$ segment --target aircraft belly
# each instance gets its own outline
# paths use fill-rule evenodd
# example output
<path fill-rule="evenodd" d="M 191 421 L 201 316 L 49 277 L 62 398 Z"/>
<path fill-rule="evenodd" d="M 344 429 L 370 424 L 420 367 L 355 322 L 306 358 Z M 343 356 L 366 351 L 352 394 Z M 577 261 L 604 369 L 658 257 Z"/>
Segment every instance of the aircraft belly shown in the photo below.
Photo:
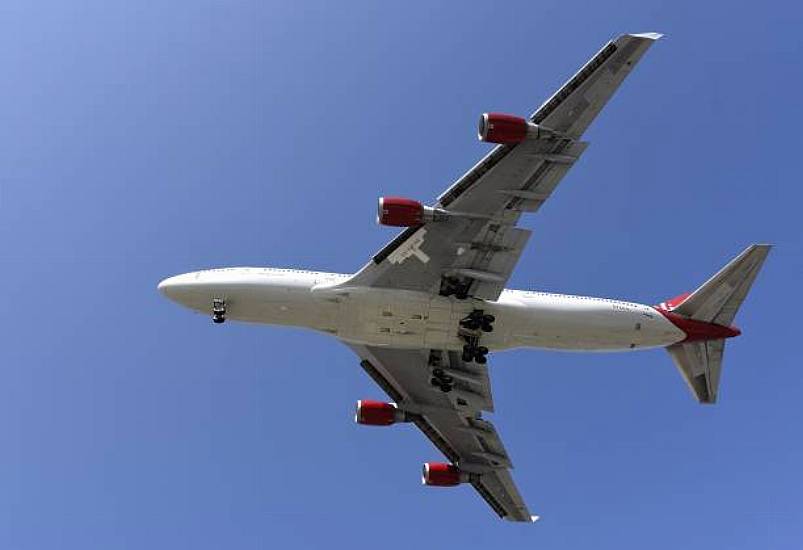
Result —
<path fill-rule="evenodd" d="M 580 301 L 573 299 L 562 300 L 551 297 L 547 299 L 533 300 L 515 313 L 517 319 L 507 325 L 511 334 L 507 338 L 510 347 L 533 347 L 564 350 L 593 351 L 641 349 L 668 345 L 677 341 L 678 334 L 673 327 L 667 327 L 651 308 L 635 304 L 627 305 L 617 302 Z"/>
<path fill-rule="evenodd" d="M 552 302 L 503 299 L 498 302 L 464 301 L 416 292 L 381 289 L 352 289 L 348 296 L 340 299 L 337 321 L 337 336 L 352 343 L 413 349 L 461 349 L 464 343 L 458 336 L 459 321 L 476 308 L 495 315 L 494 331 L 481 336 L 481 344 L 493 350 L 527 347 L 566 350 L 591 351 L 640 349 L 669 345 L 677 341 L 682 335 L 649 307 L 636 304 L 629 306 L 605 302 L 581 303 L 551 298 Z"/>
<path fill-rule="evenodd" d="M 305 327 L 320 330 L 333 330 L 337 321 L 337 309 L 335 305 L 324 301 L 315 299 L 305 290 L 272 290 L 260 289 L 252 292 L 242 293 L 229 292 L 229 297 L 227 301 L 227 315 L 230 319 L 267 324 Z"/>
<path fill-rule="evenodd" d="M 411 349 L 439 349 L 460 350 L 465 342 L 458 336 L 459 321 L 475 308 L 495 315 L 494 332 L 481 334 L 481 344 L 493 350 L 527 347 L 581 351 L 637 349 L 669 345 L 682 339 L 684 335 L 651 308 L 636 304 L 612 303 L 561 298 L 558 294 L 528 300 L 504 294 L 499 301 L 458 300 L 421 292 L 368 288 L 354 288 L 339 293 L 313 292 L 303 287 L 249 282 L 195 286 L 192 290 L 200 293 L 190 307 L 206 312 L 214 297 L 225 297 L 228 318 L 242 321 L 303 327 L 326 332 L 353 343 Z"/>
<path fill-rule="evenodd" d="M 416 292 L 373 289 L 365 292 L 352 293 L 349 297 L 340 301 L 337 336 L 349 342 L 380 346 L 419 349 L 460 349 L 463 343 L 457 336 L 458 321 L 471 310 L 471 306 L 442 297 Z"/>

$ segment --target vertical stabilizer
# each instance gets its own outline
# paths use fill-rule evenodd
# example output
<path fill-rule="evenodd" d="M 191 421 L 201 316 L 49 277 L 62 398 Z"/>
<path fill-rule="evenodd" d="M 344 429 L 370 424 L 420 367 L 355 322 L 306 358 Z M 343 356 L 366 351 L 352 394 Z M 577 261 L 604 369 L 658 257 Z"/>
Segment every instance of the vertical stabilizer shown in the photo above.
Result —
<path fill-rule="evenodd" d="M 764 262 L 771 248 L 769 244 L 755 244 L 747 248 L 677 306 L 673 311 L 678 314 L 691 319 L 713 323 L 725 326 L 730 325 L 738 309 L 744 300 Z"/>

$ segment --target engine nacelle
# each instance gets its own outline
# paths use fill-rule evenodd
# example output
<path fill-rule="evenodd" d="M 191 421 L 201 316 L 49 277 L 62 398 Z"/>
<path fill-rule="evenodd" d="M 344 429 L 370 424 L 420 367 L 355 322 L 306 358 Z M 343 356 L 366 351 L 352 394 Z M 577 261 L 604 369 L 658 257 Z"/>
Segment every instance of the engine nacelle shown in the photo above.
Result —
<path fill-rule="evenodd" d="M 422 483 L 429 486 L 446 487 L 455 486 L 468 480 L 468 476 L 460 470 L 457 466 L 447 463 L 426 463 L 423 465 L 422 478 Z"/>
<path fill-rule="evenodd" d="M 391 425 L 397 422 L 403 422 L 407 421 L 407 416 L 403 411 L 399 410 L 395 404 L 369 400 L 359 400 L 356 406 L 355 421 L 359 424 L 377 426 L 384 426 Z"/>
<path fill-rule="evenodd" d="M 380 197 L 378 201 L 377 222 L 382 225 L 402 227 L 415 227 L 431 221 L 439 222 L 447 220 L 452 215 L 443 209 L 428 207 L 416 200 L 400 197 Z"/>
<path fill-rule="evenodd" d="M 529 138 L 536 138 L 555 136 L 557 133 L 549 129 L 531 122 L 521 117 L 502 113 L 483 113 L 480 118 L 478 126 L 478 137 L 480 141 L 501 144 L 517 144 Z"/>
<path fill-rule="evenodd" d="M 421 225 L 427 221 L 427 209 L 423 204 L 416 200 L 400 197 L 380 197 L 378 201 L 377 222 L 382 225 L 401 227 L 408 227 Z"/>

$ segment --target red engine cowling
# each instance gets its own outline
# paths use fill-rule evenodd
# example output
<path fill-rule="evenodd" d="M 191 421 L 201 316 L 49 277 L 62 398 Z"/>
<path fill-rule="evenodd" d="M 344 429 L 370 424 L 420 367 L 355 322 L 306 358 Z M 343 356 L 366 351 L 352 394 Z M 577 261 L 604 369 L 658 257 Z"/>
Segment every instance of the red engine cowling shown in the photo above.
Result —
<path fill-rule="evenodd" d="M 482 141 L 501 144 L 514 144 L 519 143 L 525 140 L 527 136 L 529 128 L 529 124 L 526 119 L 512 115 L 500 113 L 483 113 L 480 118 L 478 128 L 478 138 Z"/>
<path fill-rule="evenodd" d="M 466 476 L 460 470 L 457 466 L 447 463 L 426 463 L 423 465 L 422 480 L 423 484 L 430 486 L 446 487 L 455 486 L 466 480 Z"/>
<path fill-rule="evenodd" d="M 356 407 L 355 421 L 359 424 L 377 426 L 385 426 L 393 424 L 400 421 L 404 421 L 405 417 L 404 413 L 397 408 L 394 404 L 370 400 L 358 400 Z"/>
<path fill-rule="evenodd" d="M 383 225 L 401 227 L 408 227 L 422 225 L 424 222 L 425 208 L 420 202 L 410 199 L 399 197 L 380 197 L 378 203 L 377 222 Z"/>

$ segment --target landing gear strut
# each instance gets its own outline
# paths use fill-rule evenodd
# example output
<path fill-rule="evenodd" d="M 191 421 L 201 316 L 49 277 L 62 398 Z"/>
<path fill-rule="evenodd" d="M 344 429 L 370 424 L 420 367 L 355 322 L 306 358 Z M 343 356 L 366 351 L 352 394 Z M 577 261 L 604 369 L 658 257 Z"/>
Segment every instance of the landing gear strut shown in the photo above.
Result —
<path fill-rule="evenodd" d="M 225 322 L 225 316 L 226 312 L 225 301 L 222 299 L 215 298 L 217 299 L 213 299 L 212 306 L 212 319 L 214 324 L 220 324 Z"/>
<path fill-rule="evenodd" d="M 484 332 L 488 333 L 493 331 L 494 316 L 490 314 L 485 314 L 483 310 L 476 309 L 460 321 L 460 325 L 459 336 L 466 342 L 463 348 L 462 359 L 465 363 L 473 361 L 479 364 L 483 364 L 487 363 L 487 355 L 489 351 L 487 347 L 479 345 L 480 336 Z"/>

